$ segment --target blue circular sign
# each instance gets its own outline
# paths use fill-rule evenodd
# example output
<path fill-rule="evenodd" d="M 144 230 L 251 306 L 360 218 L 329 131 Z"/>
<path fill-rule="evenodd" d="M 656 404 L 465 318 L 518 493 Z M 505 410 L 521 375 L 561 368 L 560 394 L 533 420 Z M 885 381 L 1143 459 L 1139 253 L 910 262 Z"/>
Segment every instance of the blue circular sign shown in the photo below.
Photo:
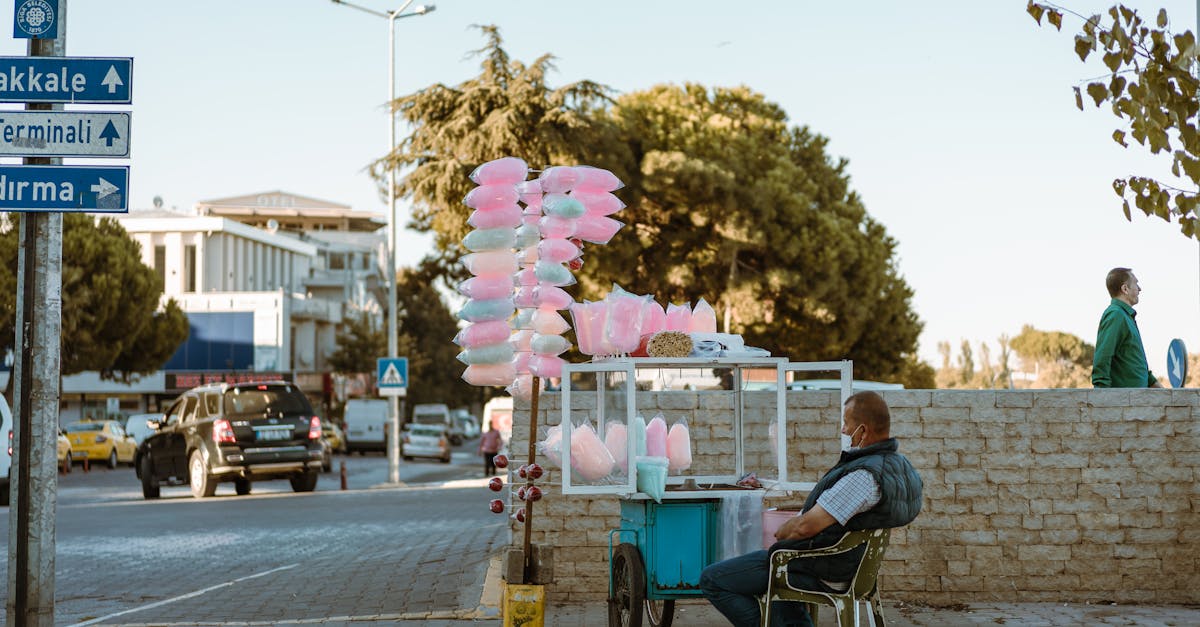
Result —
<path fill-rule="evenodd" d="M 15 17 L 17 26 L 32 38 L 40 38 L 55 31 L 55 7 L 45 0 L 24 0 L 18 5 Z"/>
<path fill-rule="evenodd" d="M 1168 378 L 1173 388 L 1182 388 L 1187 378 L 1187 370 L 1188 366 L 1186 349 L 1184 343 L 1181 339 L 1176 338 L 1172 340 L 1168 348 L 1167 363 L 1167 372 Z"/>

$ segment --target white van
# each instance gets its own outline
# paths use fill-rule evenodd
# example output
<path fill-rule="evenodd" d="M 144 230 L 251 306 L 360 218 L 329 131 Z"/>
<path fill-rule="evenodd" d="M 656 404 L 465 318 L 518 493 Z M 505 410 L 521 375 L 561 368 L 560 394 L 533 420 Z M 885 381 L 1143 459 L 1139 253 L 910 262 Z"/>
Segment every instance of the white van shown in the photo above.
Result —
<path fill-rule="evenodd" d="M 360 451 L 386 451 L 389 406 L 387 400 L 379 399 L 349 399 L 346 404 L 344 416 L 347 452 Z"/>
<path fill-rule="evenodd" d="M 4 438 L 0 442 L 0 506 L 8 506 L 10 499 L 10 473 L 12 457 L 12 448 L 14 435 L 13 431 L 15 427 L 10 409 L 4 397 L 0 394 L 0 438 Z"/>

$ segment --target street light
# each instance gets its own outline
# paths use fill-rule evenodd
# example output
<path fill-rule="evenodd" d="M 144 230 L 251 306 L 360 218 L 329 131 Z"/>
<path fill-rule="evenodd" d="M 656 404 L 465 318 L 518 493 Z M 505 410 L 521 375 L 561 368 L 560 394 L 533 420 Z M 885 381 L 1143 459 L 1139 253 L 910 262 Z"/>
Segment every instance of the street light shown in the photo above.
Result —
<path fill-rule="evenodd" d="M 428 14 L 436 9 L 436 5 L 419 5 L 410 12 L 404 13 L 414 0 L 406 0 L 398 9 L 384 12 L 364 7 L 342 0 L 330 0 L 335 3 L 388 19 L 388 131 L 388 154 L 396 147 L 394 114 L 390 108 L 395 99 L 395 47 L 394 26 L 397 19 Z M 396 201 L 395 196 L 396 170 L 393 164 L 388 166 L 388 193 L 389 207 L 387 223 L 388 233 L 387 253 L 389 274 L 388 279 L 388 357 L 396 357 L 398 349 L 397 291 L 396 284 Z M 389 449 L 389 482 L 399 484 L 400 440 L 400 420 L 399 397 L 391 396 L 389 400 L 391 423 Z"/>

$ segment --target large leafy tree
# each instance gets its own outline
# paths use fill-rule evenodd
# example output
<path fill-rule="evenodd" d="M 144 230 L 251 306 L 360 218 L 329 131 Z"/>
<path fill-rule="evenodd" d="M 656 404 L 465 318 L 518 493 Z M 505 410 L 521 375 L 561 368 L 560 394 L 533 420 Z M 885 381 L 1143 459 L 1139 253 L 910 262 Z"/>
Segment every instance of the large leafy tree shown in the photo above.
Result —
<path fill-rule="evenodd" d="M 616 216 L 630 225 L 606 246 L 589 246 L 576 298 L 599 298 L 614 281 L 635 292 L 652 294 L 661 302 L 710 300 L 726 330 L 744 335 L 748 344 L 802 360 L 854 358 L 857 377 L 890 380 L 932 378 L 912 357 L 921 325 L 910 305 L 912 292 L 895 267 L 895 241 L 870 216 L 849 183 L 845 163 L 825 154 L 826 139 L 804 128 L 790 126 L 782 108 L 747 88 L 709 89 L 699 85 L 660 86 L 608 100 L 604 87 L 585 81 L 554 89 L 545 82 L 552 58 L 545 55 L 528 66 L 509 58 L 494 27 L 486 27 L 480 75 L 453 87 L 434 85 L 395 103 L 414 130 L 411 136 L 378 165 L 414 166 L 399 191 L 412 197 L 416 228 L 436 232 L 440 277 L 454 270 L 469 211 L 459 203 L 472 185 L 466 175 L 480 163 L 505 155 L 521 156 L 533 165 L 584 163 L 610 169 L 628 185 L 618 193 L 630 207 Z"/>
<path fill-rule="evenodd" d="M 1029 2 L 1026 9 L 1041 25 L 1043 17 L 1060 31 L 1065 13 L 1082 20 L 1081 32 L 1074 37 L 1074 51 L 1084 62 L 1094 53 L 1100 54 L 1109 74 L 1074 88 L 1076 106 L 1083 110 L 1085 94 L 1098 107 L 1106 102 L 1125 125 L 1112 133 L 1113 140 L 1125 148 L 1131 139 L 1155 154 L 1168 154 L 1171 158 L 1171 175 L 1191 182 L 1175 185 L 1161 181 L 1157 177 L 1133 175 L 1113 180 L 1113 189 L 1122 200 L 1122 207 L 1127 219 L 1131 219 L 1131 204 L 1144 213 L 1168 221 L 1176 219 L 1184 236 L 1200 238 L 1200 217 L 1197 213 L 1200 197 L 1196 190 L 1200 182 L 1200 133 L 1197 126 L 1197 112 L 1200 106 L 1196 96 L 1200 85 L 1193 72 L 1196 61 L 1196 38 L 1192 32 L 1172 33 L 1166 10 L 1159 10 L 1151 23 L 1135 9 L 1120 4 L 1112 7 L 1106 13 L 1086 17 L 1050 3 Z"/>
<path fill-rule="evenodd" d="M 96 370 L 103 379 L 130 382 L 134 377 L 158 371 L 188 336 L 187 317 L 172 298 L 160 307 L 163 285 L 156 272 L 142 263 L 139 246 L 116 220 L 105 216 L 98 219 L 82 214 L 65 214 L 63 222 L 61 373 L 67 375 Z M 12 216 L 4 216 L 0 225 L 0 352 L 14 349 L 15 333 L 18 240 L 18 224 Z"/>
<path fill-rule="evenodd" d="M 342 327 L 336 334 L 337 348 L 328 356 L 328 363 L 334 372 L 346 374 L 375 372 L 376 360 L 387 353 L 387 336 L 385 330 L 373 321 L 372 315 L 366 311 L 347 316 Z M 408 342 L 411 338 L 398 336 L 398 341 Z"/>

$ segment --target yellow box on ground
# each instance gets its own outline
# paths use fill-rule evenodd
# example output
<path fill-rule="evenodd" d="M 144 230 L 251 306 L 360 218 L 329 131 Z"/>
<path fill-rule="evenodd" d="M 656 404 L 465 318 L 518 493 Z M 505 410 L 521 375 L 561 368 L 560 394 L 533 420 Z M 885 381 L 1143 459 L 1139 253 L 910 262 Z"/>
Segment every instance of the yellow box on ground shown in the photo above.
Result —
<path fill-rule="evenodd" d="M 502 613 L 503 617 L 503 627 L 544 627 L 544 608 L 545 602 L 544 585 L 509 584 L 505 583 Z"/>

